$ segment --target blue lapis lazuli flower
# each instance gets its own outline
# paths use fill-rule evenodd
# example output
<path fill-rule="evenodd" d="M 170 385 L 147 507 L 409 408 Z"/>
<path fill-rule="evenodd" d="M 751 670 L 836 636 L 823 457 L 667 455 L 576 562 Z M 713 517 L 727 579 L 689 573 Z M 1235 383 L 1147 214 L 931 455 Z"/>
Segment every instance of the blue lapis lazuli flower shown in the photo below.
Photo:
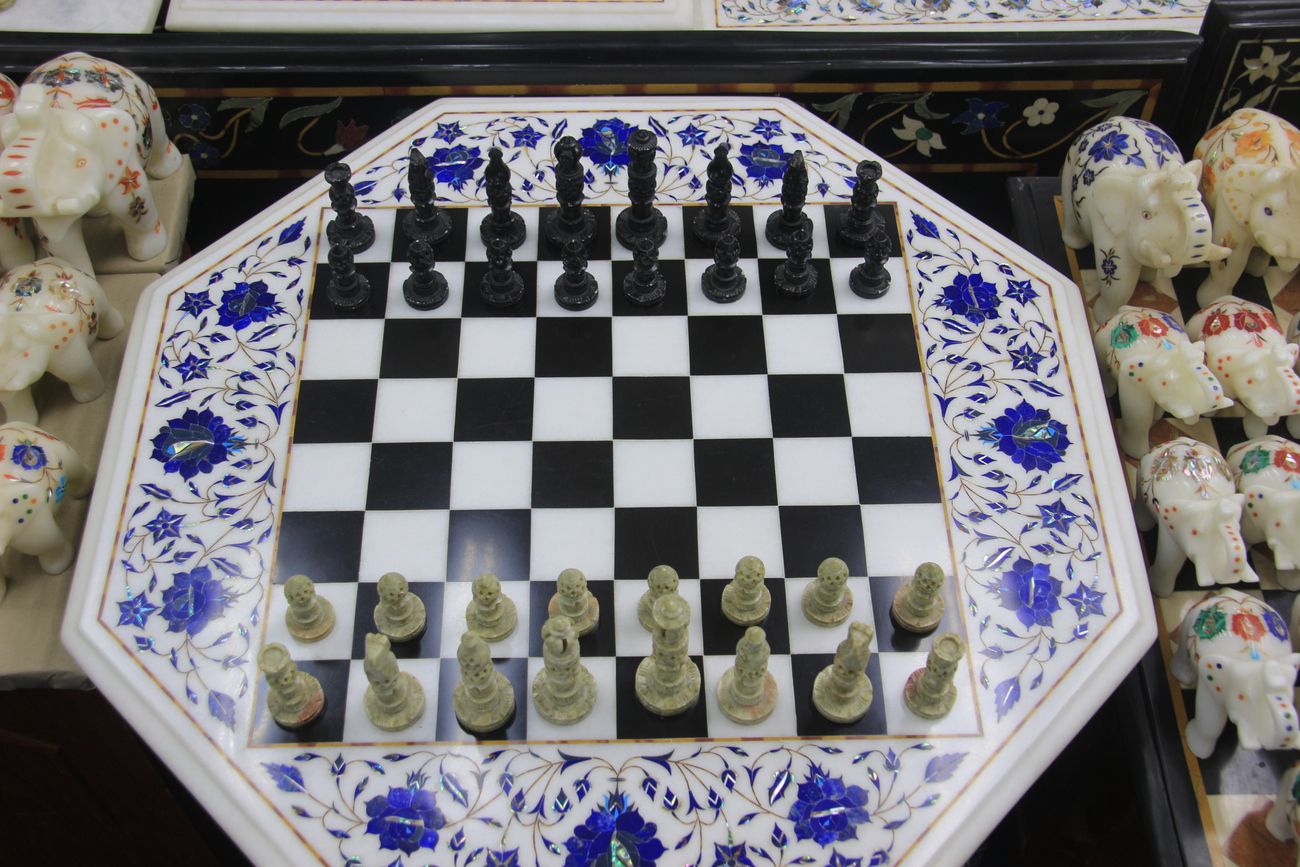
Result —
<path fill-rule="evenodd" d="M 445 824 L 445 818 L 436 805 L 434 794 L 418 786 L 408 787 L 390 787 L 386 795 L 379 795 L 368 800 L 365 805 L 367 817 L 366 833 L 378 836 L 380 849 L 397 850 L 409 855 L 421 848 L 433 850 L 438 842 L 438 832 Z"/>
<path fill-rule="evenodd" d="M 1058 499 L 1055 503 L 1048 505 L 1038 505 L 1043 528 L 1059 532 L 1068 532 L 1071 524 L 1079 517 L 1075 514 L 1069 511 L 1062 500 Z"/>
<path fill-rule="evenodd" d="M 518 856 L 518 848 L 506 850 L 486 850 L 485 854 L 486 856 L 485 867 L 520 867 Z"/>
<path fill-rule="evenodd" d="M 1289 643 L 1289 631 L 1286 622 L 1272 609 L 1266 608 L 1263 612 L 1263 618 L 1266 626 L 1271 634 L 1281 641 Z"/>
<path fill-rule="evenodd" d="M 1022 281 L 1014 280 L 1007 280 L 1007 288 L 1004 294 L 1009 298 L 1023 305 L 1027 304 L 1031 300 L 1037 297 L 1037 293 L 1032 287 L 1031 281 L 1027 280 Z"/>
<path fill-rule="evenodd" d="M 207 128 L 210 122 L 210 114 L 203 106 L 196 104 L 186 104 L 181 106 L 177 113 L 177 120 L 182 127 L 195 132 L 201 132 Z"/>
<path fill-rule="evenodd" d="M 221 159 L 221 151 L 211 143 L 201 141 L 192 144 L 186 152 L 195 167 L 209 167 L 217 165 Z"/>
<path fill-rule="evenodd" d="M 638 128 L 617 118 L 599 119 L 590 127 L 584 128 L 579 142 L 585 156 L 598 166 L 608 175 L 616 175 L 628 162 L 627 143 L 629 135 Z"/>
<path fill-rule="evenodd" d="M 463 130 L 459 122 L 443 123 L 438 123 L 432 137 L 444 141 L 448 143 L 452 143 L 463 134 Z"/>
<path fill-rule="evenodd" d="M 1025 343 L 1024 345 L 1019 346 L 1008 349 L 1008 355 L 1012 360 L 1014 369 L 1022 369 L 1033 373 L 1037 373 L 1038 364 L 1043 360 L 1044 356 Z"/>
<path fill-rule="evenodd" d="M 154 542 L 159 542 L 167 538 L 179 538 L 184 516 L 180 514 L 169 513 L 165 508 L 160 508 L 159 513 L 145 524 L 145 528 L 150 531 Z"/>
<path fill-rule="evenodd" d="M 188 572 L 175 572 L 172 586 L 163 591 L 161 615 L 168 623 L 168 632 L 184 632 L 192 637 L 198 634 L 214 619 L 219 618 L 230 604 L 231 598 L 225 585 L 205 566 L 198 566 Z"/>
<path fill-rule="evenodd" d="M 1102 602 L 1106 594 L 1102 591 L 1096 590 L 1081 584 L 1075 591 L 1066 597 L 1067 601 L 1071 602 L 1074 607 L 1077 616 L 1082 619 L 1090 615 L 1104 616 Z"/>
<path fill-rule="evenodd" d="M 129 625 L 137 627 L 143 627 L 151 614 L 158 610 L 158 606 L 151 604 L 145 595 L 141 593 L 118 602 L 119 608 L 119 617 L 118 626 L 124 626 Z"/>
<path fill-rule="evenodd" d="M 532 148 L 538 144 L 543 137 L 542 133 L 536 130 L 531 125 L 527 125 L 523 128 L 512 132 L 513 142 L 515 148 Z"/>
<path fill-rule="evenodd" d="M 987 281 L 978 273 L 956 274 L 953 282 L 944 288 L 944 293 L 939 303 L 953 314 L 964 318 L 972 324 L 977 325 L 985 321 L 998 318 L 997 308 L 1001 305 L 995 284 Z"/>
<path fill-rule="evenodd" d="M 429 160 L 430 166 L 438 183 L 449 185 L 459 192 L 474 176 L 475 171 L 485 163 L 479 147 L 456 146 L 456 147 L 436 149 Z"/>
<path fill-rule="evenodd" d="M 185 382 L 206 377 L 207 369 L 212 360 L 190 354 L 176 367 L 176 371 L 182 376 L 182 381 Z"/>
<path fill-rule="evenodd" d="M 1017 559 L 1010 570 L 1004 572 L 997 589 L 1002 607 L 1015 612 L 1018 621 L 1026 628 L 1051 625 L 1053 614 L 1060 609 L 1059 597 L 1063 582 L 1051 577 L 1048 565 L 1034 563 L 1023 557 Z"/>
<path fill-rule="evenodd" d="M 165 472 L 178 474 L 187 481 L 202 473 L 211 472 L 214 467 L 226 461 L 232 453 L 237 452 L 243 447 L 243 440 L 218 416 L 211 411 L 188 409 L 180 417 L 169 420 L 151 441 L 153 448 L 152 457 L 162 463 Z"/>
<path fill-rule="evenodd" d="M 983 130 L 1002 127 L 1003 123 L 998 116 L 999 112 L 1006 108 L 1006 103 L 994 100 L 986 101 L 977 97 L 967 97 L 968 108 L 954 117 L 954 121 L 965 125 L 964 135 L 974 134 Z"/>
<path fill-rule="evenodd" d="M 844 855 L 833 849 L 830 860 L 827 863 L 827 867 L 861 867 L 862 863 L 862 858 L 851 858 Z"/>
<path fill-rule="evenodd" d="M 796 839 L 811 839 L 823 846 L 834 842 L 856 839 L 858 825 L 870 822 L 870 815 L 867 809 L 868 793 L 862 787 L 855 785 L 846 786 L 841 777 L 832 777 L 818 765 L 813 764 L 803 782 L 798 786 L 795 803 L 791 807 L 789 818 L 794 824 Z"/>
<path fill-rule="evenodd" d="M 765 141 L 769 141 L 773 138 L 783 135 L 783 131 L 780 120 L 760 119 L 754 125 L 753 133 Z"/>
<path fill-rule="evenodd" d="M 996 445 L 999 450 L 1027 471 L 1044 471 L 1062 460 L 1065 452 L 1071 444 L 1066 425 L 1053 419 L 1047 410 L 1036 408 L 1023 400 L 1019 405 L 1009 408 L 989 426 L 979 432 L 983 441 Z"/>
<path fill-rule="evenodd" d="M 265 282 L 260 280 L 251 282 L 237 282 L 235 287 L 222 293 L 219 311 L 219 325 L 233 328 L 237 332 L 257 323 L 263 322 L 272 317 L 285 312 Z"/>
<path fill-rule="evenodd" d="M 750 143 L 741 146 L 738 161 L 745 169 L 748 177 L 757 179 L 759 187 L 765 187 L 783 177 L 789 157 L 779 145 L 767 143 Z"/>
<path fill-rule="evenodd" d="M 679 137 L 683 146 L 695 146 L 704 145 L 706 132 L 693 123 L 682 129 L 676 132 Z"/>
<path fill-rule="evenodd" d="M 939 239 L 939 233 L 936 224 L 914 212 L 911 214 L 914 227 L 917 233 L 923 236 L 935 239 Z"/>
<path fill-rule="evenodd" d="M 1157 166 L 1163 166 L 1167 159 L 1167 155 L 1179 155 L 1179 150 L 1169 135 L 1157 127 L 1148 124 L 1143 127 L 1144 134 L 1150 144 L 1156 151 Z"/>
<path fill-rule="evenodd" d="M 10 456 L 13 463 L 23 470 L 30 471 L 39 470 L 47 464 L 47 457 L 43 448 L 27 440 L 12 447 Z"/>
<path fill-rule="evenodd" d="M 729 845 L 715 844 L 715 855 L 712 867 L 755 867 L 754 863 L 749 857 L 744 843 L 735 845 Z"/>
<path fill-rule="evenodd" d="M 197 318 L 202 312 L 215 306 L 206 290 L 192 292 L 185 292 L 179 308 L 181 312 Z"/>
<path fill-rule="evenodd" d="M 656 838 L 657 828 L 655 823 L 645 821 L 630 803 L 625 793 L 610 794 L 587 818 L 583 824 L 574 828 L 573 835 L 564 843 L 568 854 L 563 867 L 591 867 L 595 865 L 635 865 L 639 867 L 653 867 L 666 850 L 663 844 Z"/>
<path fill-rule="evenodd" d="M 1121 155 L 1129 148 L 1129 135 L 1114 130 L 1106 133 L 1089 147 L 1088 155 L 1093 161 L 1108 162 Z"/>

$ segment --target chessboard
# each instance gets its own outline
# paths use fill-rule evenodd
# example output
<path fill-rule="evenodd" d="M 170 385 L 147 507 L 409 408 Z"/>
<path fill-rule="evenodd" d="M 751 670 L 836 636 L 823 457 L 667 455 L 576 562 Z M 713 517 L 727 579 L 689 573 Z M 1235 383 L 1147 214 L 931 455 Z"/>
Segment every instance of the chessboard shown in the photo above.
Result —
<path fill-rule="evenodd" d="M 840 238 L 866 149 L 784 100 L 677 98 L 438 101 L 349 156 L 353 194 L 375 237 L 347 261 L 328 241 L 335 210 L 319 177 L 161 280 L 140 304 L 63 637 L 97 684 L 249 853 L 286 862 L 415 863 L 585 863 L 616 842 L 662 867 L 754 858 L 788 862 L 960 864 L 1106 698 L 1152 640 L 1154 618 L 1139 579 L 1138 551 L 1078 298 L 1053 271 L 886 164 L 875 209 L 886 242 L 858 250 Z M 581 569 L 602 613 L 580 652 L 597 685 L 596 709 L 581 723 L 561 729 L 539 718 L 529 688 L 542 663 L 540 629 L 560 571 Z M 515 631 L 490 649 L 515 692 L 515 715 L 502 730 L 472 738 L 449 711 L 474 577 L 493 573 L 519 614 Z M 849 630 L 809 622 L 800 599 L 826 557 L 847 563 L 854 621 L 873 626 L 870 710 L 854 724 L 829 724 L 811 703 L 812 682 Z M 698 705 L 678 717 L 653 717 L 637 699 L 631 673 L 652 648 L 635 610 L 657 564 L 673 566 L 691 613 L 686 652 L 703 673 Z M 401 572 L 427 612 L 424 634 L 392 650 L 424 690 L 425 714 L 403 731 L 379 731 L 365 715 L 364 637 L 373 630 L 379 577 Z M 742 633 L 721 614 L 721 594 L 743 556 L 761 558 L 773 604 L 764 624 L 778 699 L 770 719 L 743 727 L 722 716 L 715 691 Z M 553 288 L 565 265 L 542 231 L 560 201 L 555 143 L 568 133 L 581 143 L 585 207 L 596 223 L 586 265 L 600 292 L 587 309 L 562 307 Z M 654 202 L 667 224 L 655 266 L 666 292 L 653 306 L 630 303 L 623 280 L 645 265 L 617 239 L 616 218 L 634 203 L 628 141 L 653 131 Z M 729 143 L 743 296 L 722 304 L 704 295 L 703 273 L 720 260 L 691 230 L 707 199 L 715 145 Z M 451 230 L 433 250 L 450 295 L 434 309 L 412 308 L 403 287 L 415 268 L 405 218 L 413 211 L 409 150 L 424 155 Z M 803 154 L 815 289 L 804 298 L 783 292 L 776 270 L 792 257 L 766 240 L 795 151 Z M 510 266 L 525 291 L 508 307 L 485 303 L 483 276 L 504 271 L 482 239 L 495 148 L 510 171 L 510 208 L 525 230 Z M 257 654 L 277 642 L 323 686 L 324 713 L 292 732 L 272 720 Z M 904 685 L 945 631 L 966 645 L 955 675 L 956 703 L 943 719 L 921 719 L 903 701 Z M 930 636 L 900 632 L 888 613 L 898 587 L 926 560 L 944 571 L 944 619 Z M 288 634 L 283 583 L 305 573 L 336 614 L 332 632 L 309 644 Z M 881 263 L 891 285 L 879 298 L 855 294 L 852 271 Z M 388 815 L 418 819 L 424 831 L 398 838 Z M 354 273 L 370 288 L 362 307 L 348 301 Z"/>

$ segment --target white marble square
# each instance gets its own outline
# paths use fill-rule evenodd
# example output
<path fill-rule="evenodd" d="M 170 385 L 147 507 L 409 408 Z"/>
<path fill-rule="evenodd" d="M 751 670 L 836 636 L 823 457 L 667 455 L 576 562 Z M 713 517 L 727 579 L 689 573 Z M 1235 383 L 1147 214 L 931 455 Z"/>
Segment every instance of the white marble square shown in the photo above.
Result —
<path fill-rule="evenodd" d="M 513 632 L 502 640 L 489 643 L 493 658 L 527 658 L 529 654 L 529 644 L 533 629 L 541 629 L 541 623 L 533 624 L 530 617 L 529 582 L 521 581 L 500 581 L 502 593 L 515 603 L 517 614 L 517 624 Z M 441 635 L 441 654 L 443 658 L 454 659 L 462 636 L 467 629 L 465 612 L 473 597 L 471 581 L 453 581 L 444 585 L 443 612 Z"/>
<path fill-rule="evenodd" d="M 932 436 L 924 377 L 920 372 L 908 373 L 896 372 L 892 373 L 860 373 L 846 374 L 844 379 L 851 427 L 854 436 L 875 437 Z"/>
<path fill-rule="evenodd" d="M 814 438 L 777 438 L 773 440 L 778 502 L 782 505 L 834 505 L 855 504 L 859 502 L 851 438 L 818 437 Z"/>
<path fill-rule="evenodd" d="M 796 653 L 833 653 L 839 644 L 847 635 L 848 622 L 862 622 L 874 626 L 873 608 L 875 604 L 889 605 L 891 600 L 872 600 L 869 580 L 864 577 L 850 577 L 845 585 L 853 595 L 853 605 L 849 617 L 843 622 L 834 626 L 821 626 L 810 621 L 802 611 L 802 597 L 805 590 L 816 579 L 808 578 L 786 578 L 785 585 L 787 616 L 789 627 L 790 646 Z M 874 654 L 878 649 L 877 640 L 873 637 L 871 649 Z"/>
<path fill-rule="evenodd" d="M 379 320 L 340 320 L 313 321 L 309 324 L 303 363 L 303 378 L 315 380 L 344 379 L 378 379 L 383 338 L 383 322 Z"/>
<path fill-rule="evenodd" d="M 446 573 L 449 517 L 446 510 L 410 511 L 384 511 L 368 511 L 365 516 L 360 561 L 360 581 L 374 583 L 386 572 L 397 571 L 413 582 L 446 581 Z"/>
<path fill-rule="evenodd" d="M 423 690 L 425 705 L 423 714 L 412 726 L 397 732 L 383 730 L 373 725 L 364 711 L 364 696 L 369 684 L 365 674 L 363 660 L 354 660 L 350 662 L 347 695 L 347 709 L 344 722 L 343 740 L 349 743 L 367 743 L 424 742 L 436 740 L 437 704 L 440 673 L 440 660 L 435 659 L 399 659 L 399 669 L 415 677 Z"/>
<path fill-rule="evenodd" d="M 830 261 L 837 311 L 841 314 L 911 314 L 910 291 L 904 261 L 901 257 L 891 257 L 886 263 L 886 269 L 892 279 L 886 294 L 876 299 L 863 298 L 853 293 L 850 287 L 850 273 L 862 259 L 838 258 Z"/>
<path fill-rule="evenodd" d="M 778 507 L 701 507 L 697 510 L 699 567 L 702 578 L 733 578 L 736 562 L 745 556 L 756 556 L 763 560 L 768 577 L 781 577 L 784 573 L 784 565 L 779 512 Z"/>
<path fill-rule="evenodd" d="M 841 349 L 838 319 L 834 314 L 822 315 L 774 316 L 765 317 L 763 324 L 767 358 L 767 369 L 769 374 L 838 374 L 844 371 L 844 363 Z"/>
<path fill-rule="evenodd" d="M 284 509 L 292 511 L 362 511 L 366 506 L 370 460 L 370 443 L 332 443 L 328 444 L 294 444 L 290 451 L 290 462 L 285 494 Z"/>
<path fill-rule="evenodd" d="M 930 561 L 939 563 L 949 575 L 953 574 L 951 551 L 947 534 L 943 506 L 939 504 L 862 505 L 862 522 L 866 548 L 867 566 L 869 575 L 886 576 L 911 576 L 920 563 Z"/>
<path fill-rule="evenodd" d="M 691 259 L 685 261 L 688 313 L 693 316 L 704 315 L 762 315 L 762 306 L 757 259 L 740 259 L 738 265 L 746 277 L 746 288 L 744 294 L 734 302 L 721 303 L 710 300 L 703 292 L 702 280 L 705 270 L 714 263 L 708 258 Z"/>
<path fill-rule="evenodd" d="M 453 440 L 456 396 L 456 382 L 451 379 L 382 379 L 378 382 L 372 441 L 377 442 L 446 442 Z"/>
<path fill-rule="evenodd" d="M 607 317 L 612 315 L 612 299 L 615 292 L 621 290 L 612 284 L 610 260 L 604 259 L 589 259 L 587 271 L 597 280 L 598 293 L 595 303 L 585 310 L 573 311 L 564 308 L 556 301 L 554 289 L 555 280 L 564 272 L 560 260 L 537 260 L 537 316 L 574 317 Z"/>
<path fill-rule="evenodd" d="M 570 567 L 580 569 L 589 580 L 602 580 L 614 578 L 614 512 L 610 509 L 533 509 L 531 513 L 530 576 L 532 580 L 555 580 L 561 571 Z"/>
<path fill-rule="evenodd" d="M 392 319 L 438 318 L 455 318 L 460 316 L 462 308 L 462 295 L 464 284 L 464 262 L 460 260 L 435 261 L 435 268 L 447 280 L 449 291 L 447 300 L 440 306 L 431 310 L 421 310 L 411 307 L 406 301 L 403 294 L 403 283 L 411 275 L 408 263 L 393 262 L 389 268 L 385 318 Z"/>
<path fill-rule="evenodd" d="M 351 657 L 356 603 L 356 584 L 344 582 L 319 582 L 314 585 L 317 595 L 331 604 L 335 613 L 335 625 L 325 637 L 315 642 L 302 642 L 291 636 L 284 619 L 289 607 L 284 595 L 283 585 L 275 585 L 270 590 L 271 597 L 265 644 L 278 643 L 284 645 L 294 660 L 330 660 L 347 659 Z"/>
<path fill-rule="evenodd" d="M 612 324 L 612 369 L 615 376 L 687 376 L 690 372 L 690 357 L 687 318 L 682 316 L 620 316 L 614 318 Z"/>
<path fill-rule="evenodd" d="M 525 241 L 519 248 L 512 251 L 513 261 L 535 261 L 537 252 L 538 208 L 521 206 L 516 202 L 511 210 L 522 218 L 526 233 Z M 467 216 L 466 261 L 486 261 L 486 248 L 483 243 L 480 228 L 483 219 L 491 213 L 489 207 L 467 207 L 466 212 Z M 484 156 L 486 160 L 486 150 Z"/>
<path fill-rule="evenodd" d="M 584 441 L 612 439 L 612 379 L 607 377 L 544 377 L 534 380 L 533 441 Z"/>
<path fill-rule="evenodd" d="M 531 507 L 532 459 L 532 447 L 530 442 L 456 442 L 453 447 L 450 493 L 450 508 L 460 510 L 487 509 L 525 509 Z"/>
<path fill-rule="evenodd" d="M 354 254 L 354 262 L 386 262 L 391 260 L 394 234 L 396 230 L 396 209 L 388 207 L 368 207 L 363 205 L 357 210 L 371 219 L 375 233 L 375 240 L 366 250 Z M 324 226 L 335 217 L 333 212 L 327 209 L 321 235 L 324 239 Z M 356 185 L 361 179 L 354 177 L 351 182 Z M 322 245 L 328 247 L 328 240 Z"/>
<path fill-rule="evenodd" d="M 536 320 L 531 317 L 504 317 L 500 318 L 462 318 L 460 329 L 460 351 L 458 373 L 461 378 L 532 377 L 535 367 Z"/>
<path fill-rule="evenodd" d="M 696 500 L 693 441 L 689 440 L 618 440 L 613 443 L 614 475 L 614 501 L 616 507 L 693 506 Z"/>
<path fill-rule="evenodd" d="M 753 438 L 767 438 L 772 436 L 771 416 L 767 376 L 762 375 L 693 376 L 690 381 L 693 434 L 696 439 Z"/>
<path fill-rule="evenodd" d="M 927 652 L 892 652 L 879 655 L 881 674 L 881 687 L 873 700 L 883 702 L 889 732 L 901 736 L 914 736 L 923 737 L 937 735 L 976 734 L 979 730 L 976 714 L 972 681 L 968 657 L 964 657 L 956 672 L 955 679 L 957 694 L 953 709 L 947 716 L 937 720 L 928 720 L 918 716 L 907 709 L 903 698 L 904 686 L 912 671 L 925 667 Z"/>
<path fill-rule="evenodd" d="M 756 233 L 758 259 L 785 259 L 786 253 L 768 242 L 765 236 L 765 226 L 770 215 L 781 210 L 780 204 L 753 206 L 753 217 Z M 824 209 L 821 205 L 806 204 L 803 212 L 812 220 L 813 226 L 812 238 L 813 242 L 812 258 L 828 258 L 830 254 L 826 239 L 825 228 Z"/>
<path fill-rule="evenodd" d="M 718 687 L 724 673 L 735 664 L 735 656 L 705 656 L 703 660 L 703 699 L 706 704 L 709 736 L 723 738 L 750 738 L 755 737 L 788 738 L 796 731 L 795 703 L 803 698 L 794 689 L 790 656 L 773 654 L 769 659 L 768 671 L 776 682 L 777 700 L 771 716 L 761 722 L 753 724 L 742 724 L 734 722 L 723 713 L 719 704 Z"/>
<path fill-rule="evenodd" d="M 615 580 L 614 590 L 615 602 L 615 645 L 617 657 L 643 657 L 651 653 L 651 633 L 641 626 L 638 618 L 637 607 L 639 600 L 648 588 L 646 580 Z M 690 605 L 691 619 L 688 629 L 688 654 L 699 655 L 703 653 L 703 627 L 701 620 L 700 588 L 698 579 L 681 579 L 679 583 L 679 595 Z"/>
<path fill-rule="evenodd" d="M 616 682 L 616 660 L 612 657 L 583 658 L 582 663 L 592 675 L 596 683 L 595 702 L 591 712 L 583 719 L 571 725 L 560 726 L 548 722 L 541 716 L 532 700 L 532 684 L 545 665 L 543 659 L 534 657 L 528 660 L 526 693 L 528 697 L 527 720 L 527 736 L 529 741 L 569 741 L 609 733 L 616 716 L 617 703 Z"/>

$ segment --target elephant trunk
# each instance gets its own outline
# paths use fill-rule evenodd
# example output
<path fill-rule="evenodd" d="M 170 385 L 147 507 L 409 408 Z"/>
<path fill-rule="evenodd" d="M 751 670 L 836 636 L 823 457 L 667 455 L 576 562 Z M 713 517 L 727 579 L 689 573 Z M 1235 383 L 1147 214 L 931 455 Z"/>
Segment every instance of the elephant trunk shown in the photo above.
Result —
<path fill-rule="evenodd" d="M 1177 201 L 1185 218 L 1185 227 L 1188 249 L 1182 264 L 1206 264 L 1226 259 L 1232 252 L 1230 248 L 1212 243 L 1212 221 L 1207 209 L 1194 185 L 1181 191 Z"/>
<path fill-rule="evenodd" d="M 1183 521 L 1173 524 L 1172 528 L 1181 548 L 1195 564 L 1198 585 L 1211 586 L 1217 583 L 1236 583 L 1242 581 L 1258 581 L 1246 560 L 1246 546 L 1239 530 L 1244 495 L 1235 494 L 1208 500 L 1188 501 L 1180 504 L 1180 510 L 1189 513 Z"/>

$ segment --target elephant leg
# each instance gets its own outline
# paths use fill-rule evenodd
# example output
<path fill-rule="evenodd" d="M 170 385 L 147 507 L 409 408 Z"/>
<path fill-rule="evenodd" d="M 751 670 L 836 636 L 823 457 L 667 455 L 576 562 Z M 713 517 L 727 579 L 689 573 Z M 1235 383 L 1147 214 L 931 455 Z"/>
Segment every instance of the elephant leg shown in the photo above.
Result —
<path fill-rule="evenodd" d="M 1094 322 L 1103 323 L 1112 317 L 1121 305 L 1127 304 L 1131 299 L 1136 287 L 1140 270 L 1135 258 L 1126 251 L 1118 252 L 1114 239 L 1098 236 L 1094 242 L 1094 247 L 1099 260 L 1099 296 L 1093 308 Z M 1108 279 L 1103 264 L 1106 260 L 1110 262 L 1110 266 L 1113 270 Z M 1111 252 L 1113 256 L 1102 258 L 1105 252 Z"/>
<path fill-rule="evenodd" d="M 1121 447 L 1125 454 L 1131 457 L 1140 459 L 1149 449 L 1149 433 L 1158 413 L 1152 398 L 1143 385 L 1129 380 L 1119 384 L 1120 417 L 1118 421 L 1118 430 Z"/>
<path fill-rule="evenodd" d="M 1227 720 L 1227 714 L 1221 702 L 1206 683 L 1200 682 L 1197 687 L 1195 703 L 1195 716 L 1188 722 L 1185 733 L 1188 746 L 1198 758 L 1208 759 L 1213 752 L 1218 738 L 1222 732 Z"/>
<path fill-rule="evenodd" d="M 74 267 L 89 274 L 94 274 L 94 269 L 87 250 L 82 232 L 81 220 L 72 224 L 57 242 L 50 241 L 43 231 L 42 236 L 44 244 L 50 255 L 55 256 L 64 260 Z"/>
<path fill-rule="evenodd" d="M 1286 425 L 1288 433 L 1292 439 L 1300 439 L 1300 414 L 1290 415 L 1286 420 Z"/>
<path fill-rule="evenodd" d="M 1265 825 L 1268 831 L 1277 839 L 1285 842 L 1294 838 L 1295 832 L 1292 822 L 1292 818 L 1295 807 L 1295 803 L 1279 792 L 1265 819 Z"/>
<path fill-rule="evenodd" d="M 1267 434 L 1269 425 L 1262 419 L 1252 413 L 1247 411 L 1243 419 L 1243 427 L 1245 434 L 1248 439 L 1253 439 L 1261 437 Z"/>
<path fill-rule="evenodd" d="M 168 177 L 180 168 L 184 157 L 168 137 L 160 106 L 155 95 L 149 93 L 152 99 L 149 119 L 152 141 L 152 149 L 145 167 L 146 173 L 150 178 L 161 179 Z"/>
<path fill-rule="evenodd" d="M 37 424 L 39 417 L 32 396 L 30 387 L 14 391 L 0 392 L 0 404 L 4 408 L 7 422 L 23 422 L 31 424 Z"/>
<path fill-rule="evenodd" d="M 1284 589 L 1290 591 L 1300 591 L 1300 569 L 1276 569 L 1275 576 L 1278 584 Z"/>
<path fill-rule="evenodd" d="M 1170 662 L 1170 672 L 1184 688 L 1189 688 L 1195 685 L 1197 673 L 1195 666 L 1191 659 L 1189 649 L 1186 645 L 1184 631 L 1180 626 L 1179 633 L 1179 639 Z"/>
<path fill-rule="evenodd" d="M 21 552 L 37 557 L 43 570 L 48 574 L 56 575 L 68 570 L 74 555 L 73 547 L 56 523 L 51 510 L 39 503 L 31 514 L 22 518 L 24 525 L 20 532 L 16 531 L 11 543 L 12 547 Z"/>
<path fill-rule="evenodd" d="M 98 324 L 97 335 L 98 339 L 105 340 L 111 339 L 120 334 L 125 327 L 125 321 L 122 315 L 109 300 L 101 288 L 96 295 L 96 310 L 98 318 Z"/>
<path fill-rule="evenodd" d="M 130 186 L 120 183 L 106 193 L 106 201 L 110 211 L 124 231 L 129 255 L 140 262 L 150 259 L 165 251 L 167 241 L 166 231 L 162 225 L 152 192 L 146 179 L 138 176 L 144 173 L 135 170 L 131 160 L 123 170 L 123 177 L 129 176 L 136 179 L 136 185 Z"/>
<path fill-rule="evenodd" d="M 21 218 L 0 218 L 0 269 L 9 270 L 31 262 L 35 260 L 33 245 L 25 229 L 24 222 Z"/>
<path fill-rule="evenodd" d="M 1163 522 L 1159 522 L 1156 554 L 1148 573 L 1152 590 L 1156 596 L 1167 597 L 1173 592 L 1176 578 L 1187 558 L 1177 540 L 1168 530 Z"/>
<path fill-rule="evenodd" d="M 79 402 L 87 402 L 95 399 L 103 394 L 105 387 L 104 381 L 83 339 L 74 333 L 69 341 L 59 350 L 51 354 L 48 371 L 69 385 L 73 398 Z"/>
<path fill-rule="evenodd" d="M 94 480 L 94 476 L 80 456 L 70 447 L 66 447 L 63 456 L 63 469 L 68 479 L 68 487 L 67 494 L 75 498 L 81 498 L 89 494 Z"/>
<path fill-rule="evenodd" d="M 1135 523 L 1140 531 L 1146 532 L 1152 529 L 1156 525 L 1156 520 L 1155 516 L 1140 494 L 1134 502 L 1134 511 Z"/>
<path fill-rule="evenodd" d="M 1090 242 L 1081 225 L 1070 188 L 1071 184 L 1067 173 L 1062 180 L 1062 210 L 1063 214 L 1062 227 L 1062 240 L 1068 246 L 1074 249 L 1081 249 L 1088 246 Z"/>
<path fill-rule="evenodd" d="M 1256 247 L 1251 250 L 1245 266 L 1245 273 L 1255 277 L 1263 277 L 1270 264 L 1272 256 L 1262 248 Z"/>

